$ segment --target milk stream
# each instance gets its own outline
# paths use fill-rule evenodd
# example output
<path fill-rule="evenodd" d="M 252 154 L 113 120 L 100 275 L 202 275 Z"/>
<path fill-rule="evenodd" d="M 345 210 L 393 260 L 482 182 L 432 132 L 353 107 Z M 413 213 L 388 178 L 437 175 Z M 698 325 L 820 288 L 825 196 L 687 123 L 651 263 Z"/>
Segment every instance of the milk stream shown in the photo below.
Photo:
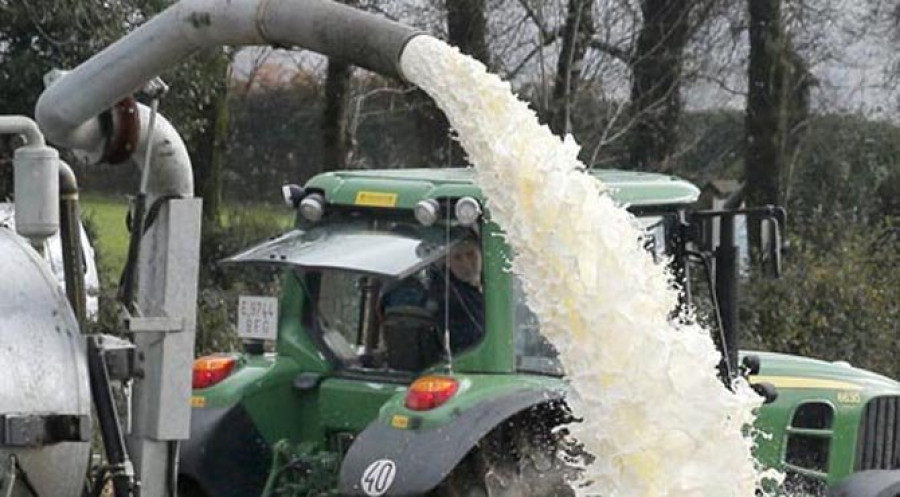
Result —
<path fill-rule="evenodd" d="M 611 199 L 605 186 L 586 173 L 577 157 L 579 148 L 570 135 L 562 140 L 539 124 L 533 111 L 513 95 L 510 85 L 487 71 L 483 65 L 433 37 L 421 36 L 412 39 L 401 57 L 402 74 L 433 97 L 448 118 L 475 167 L 477 182 L 489 200 L 490 215 L 502 226 L 516 255 L 511 268 L 522 280 L 529 305 L 538 316 L 543 334 L 557 347 L 575 394 L 570 399 L 574 412 L 585 421 L 571 426 L 574 435 L 597 460 L 587 469 L 579 494 L 613 497 L 753 497 L 761 476 L 751 455 L 752 440 L 744 434 L 762 400 L 742 381 L 734 393 L 724 388 L 715 375 L 719 356 L 707 330 L 695 324 L 675 324 L 668 318 L 678 299 L 667 272 L 637 243 L 641 233 L 633 217 Z"/>

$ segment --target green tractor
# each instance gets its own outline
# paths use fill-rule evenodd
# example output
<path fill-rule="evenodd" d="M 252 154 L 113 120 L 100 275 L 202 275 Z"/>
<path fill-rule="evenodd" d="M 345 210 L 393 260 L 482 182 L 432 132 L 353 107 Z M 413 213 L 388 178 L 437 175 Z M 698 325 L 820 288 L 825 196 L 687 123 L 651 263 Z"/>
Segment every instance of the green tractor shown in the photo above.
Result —
<path fill-rule="evenodd" d="M 559 427 L 573 421 L 565 403 L 567 385 L 553 346 L 542 336 L 536 319 L 525 304 L 521 285 L 507 267 L 511 252 L 485 205 L 470 169 L 329 172 L 312 178 L 304 187 L 285 187 L 285 199 L 298 210 L 296 229 L 227 259 L 226 263 L 276 266 L 280 283 L 277 297 L 247 296 L 240 301 L 238 330 L 245 341 L 244 353 L 207 356 L 195 361 L 191 438 L 182 445 L 179 484 L 183 496 L 499 496 L 570 496 L 579 460 L 588 459 Z M 700 191 L 691 183 L 669 176 L 634 172 L 592 171 L 647 227 L 646 248 L 659 257 L 670 256 L 677 275 L 689 290 L 693 281 L 708 281 L 720 325 L 715 335 L 724 353 L 722 376 L 748 375 L 768 401 L 760 413 L 758 458 L 765 464 L 785 470 L 792 485 L 819 491 L 845 480 L 845 495 L 874 497 L 893 483 L 872 484 L 870 475 L 899 481 L 900 456 L 900 383 L 842 364 L 764 353 L 738 354 L 736 343 L 736 251 L 731 223 L 721 223 L 720 241 L 715 251 L 704 240 L 712 221 L 741 214 L 766 219 L 776 242 L 784 219 L 779 209 L 691 211 Z M 778 243 L 771 243 L 770 260 L 777 267 Z M 274 341 L 274 353 L 263 346 Z"/>

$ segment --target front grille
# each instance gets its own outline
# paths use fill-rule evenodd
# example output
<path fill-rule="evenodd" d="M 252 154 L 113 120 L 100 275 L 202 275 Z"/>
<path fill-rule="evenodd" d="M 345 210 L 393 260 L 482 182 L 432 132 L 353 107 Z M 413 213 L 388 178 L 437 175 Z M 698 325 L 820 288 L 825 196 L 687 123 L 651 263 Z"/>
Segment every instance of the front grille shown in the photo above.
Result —
<path fill-rule="evenodd" d="M 860 425 L 856 461 L 856 467 L 858 471 L 879 469 L 884 470 L 900 469 L 900 396 L 880 397 L 871 400 L 865 407 Z"/>

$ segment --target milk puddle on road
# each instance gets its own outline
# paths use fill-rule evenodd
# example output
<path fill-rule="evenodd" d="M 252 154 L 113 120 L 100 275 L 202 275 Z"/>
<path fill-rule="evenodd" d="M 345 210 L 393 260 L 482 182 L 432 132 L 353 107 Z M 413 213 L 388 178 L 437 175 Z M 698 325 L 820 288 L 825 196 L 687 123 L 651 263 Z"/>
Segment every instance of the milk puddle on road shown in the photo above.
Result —
<path fill-rule="evenodd" d="M 753 411 L 762 401 L 743 381 L 733 393 L 724 388 L 715 375 L 719 356 L 707 331 L 696 325 L 677 325 L 667 318 L 677 299 L 666 272 L 638 244 L 640 232 L 634 218 L 605 194 L 605 187 L 587 173 L 577 158 L 579 148 L 570 136 L 563 141 L 537 122 L 535 114 L 512 94 L 509 84 L 488 73 L 483 65 L 433 37 L 420 36 L 411 40 L 400 63 L 405 76 L 432 96 L 446 114 L 476 169 L 476 180 L 488 198 L 492 218 L 502 225 L 517 256 L 511 265 L 522 281 L 529 304 L 538 317 L 543 334 L 556 346 L 578 398 L 571 407 L 585 421 L 571 426 L 573 433 L 598 460 L 587 469 L 580 494 L 613 497 L 753 497 L 760 478 L 751 455 L 752 440 L 742 430 L 753 422 Z"/>

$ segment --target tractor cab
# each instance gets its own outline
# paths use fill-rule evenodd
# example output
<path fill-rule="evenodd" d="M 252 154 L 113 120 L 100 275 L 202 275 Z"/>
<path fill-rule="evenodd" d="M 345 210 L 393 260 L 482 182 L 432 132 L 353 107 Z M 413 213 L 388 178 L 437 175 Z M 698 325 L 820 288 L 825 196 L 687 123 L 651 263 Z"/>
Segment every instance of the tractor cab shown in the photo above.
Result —
<path fill-rule="evenodd" d="M 314 485 L 291 470 L 267 481 L 270 471 L 301 460 L 332 480 L 321 488 L 337 485 L 343 495 L 372 495 L 362 481 L 382 458 L 392 461 L 397 480 L 386 495 L 417 495 L 432 492 L 482 439 L 513 418 L 542 412 L 534 430 L 546 429 L 546 434 L 532 433 L 531 438 L 551 435 L 553 425 L 565 420 L 563 370 L 553 346 L 541 335 L 538 320 L 527 306 L 522 285 L 508 268 L 512 253 L 469 169 L 349 171 L 318 175 L 302 187 L 285 187 L 285 201 L 298 212 L 295 229 L 227 259 L 225 263 L 273 266 L 280 275 L 279 296 L 240 304 L 239 330 L 272 327 L 275 352 L 267 354 L 249 338 L 244 353 L 201 358 L 195 366 L 195 377 L 215 379 L 195 384 L 191 439 L 182 449 L 182 485 L 200 495 L 255 495 L 292 485 Z M 700 192 L 684 180 L 656 174 L 597 171 L 619 202 L 674 212 L 695 200 Z M 668 235 L 675 225 L 668 214 L 647 216 L 648 247 L 661 258 L 669 253 Z M 219 373 L 205 371 L 228 363 Z M 234 463 L 236 446 L 243 462 Z"/>

